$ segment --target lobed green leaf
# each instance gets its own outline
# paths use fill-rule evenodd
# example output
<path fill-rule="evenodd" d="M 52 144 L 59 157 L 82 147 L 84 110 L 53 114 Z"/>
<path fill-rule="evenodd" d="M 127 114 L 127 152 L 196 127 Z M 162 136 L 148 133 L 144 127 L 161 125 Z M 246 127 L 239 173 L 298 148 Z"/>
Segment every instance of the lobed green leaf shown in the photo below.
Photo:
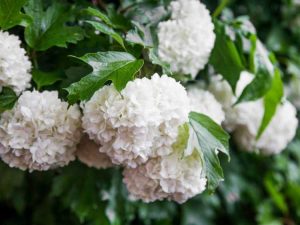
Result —
<path fill-rule="evenodd" d="M 17 25 L 26 25 L 30 20 L 30 18 L 26 15 L 21 12 L 21 9 L 25 4 L 28 0 L 15 0 L 17 1 L 11 0 L 0 0 L 0 27 L 4 30 L 6 30 L 13 27 Z"/>
<path fill-rule="evenodd" d="M 86 21 L 87 23 L 91 25 L 97 30 L 112 37 L 115 40 L 126 50 L 123 39 L 118 33 L 108 26 L 102 23 L 98 22 L 90 21 Z"/>
<path fill-rule="evenodd" d="M 28 45 L 32 48 L 39 51 L 43 51 L 48 49 L 54 46 L 61 47 L 67 47 L 67 43 L 76 43 L 84 38 L 84 34 L 83 30 L 77 26 L 67 26 L 66 23 L 70 21 L 73 13 L 73 11 L 70 7 L 56 1 L 49 7 L 44 11 L 43 1 L 39 0 L 32 0 L 26 5 L 25 10 L 26 14 L 32 17 L 32 23 L 26 27 L 25 32 L 25 39 Z"/>
<path fill-rule="evenodd" d="M 205 171 L 207 178 L 208 183 L 207 187 L 209 192 L 213 192 L 215 189 L 223 179 L 224 177 L 221 165 L 218 156 L 218 151 L 222 152 L 229 157 L 229 135 L 217 124 L 211 119 L 207 116 L 196 112 L 191 112 L 189 116 L 190 124 L 194 133 L 190 133 L 190 136 L 195 135 L 197 139 L 198 143 L 194 144 L 199 146 L 195 147 L 203 157 L 204 161 Z"/>
<path fill-rule="evenodd" d="M 111 51 L 109 52 L 105 52 L 91 53 L 78 58 L 78 59 L 92 67 L 93 71 L 79 81 L 71 85 L 65 89 L 69 92 L 68 99 L 72 104 L 78 100 L 86 100 L 90 98 L 98 89 L 104 86 L 107 81 L 112 81 L 118 91 L 121 91 L 126 85 L 128 81 L 132 80 L 135 74 L 140 70 L 143 65 L 143 60 L 138 60 L 129 53 L 121 52 L 115 52 Z"/>

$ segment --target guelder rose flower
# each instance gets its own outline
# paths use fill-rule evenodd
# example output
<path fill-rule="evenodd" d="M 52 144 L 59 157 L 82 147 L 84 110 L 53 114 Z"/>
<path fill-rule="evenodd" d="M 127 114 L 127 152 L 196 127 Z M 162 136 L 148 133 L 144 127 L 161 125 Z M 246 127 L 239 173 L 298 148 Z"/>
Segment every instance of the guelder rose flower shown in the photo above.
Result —
<path fill-rule="evenodd" d="M 210 84 L 208 88 L 209 90 L 222 105 L 225 112 L 225 120 L 223 125 L 225 126 L 228 131 L 232 131 L 234 129 L 235 125 L 234 125 L 237 118 L 233 110 L 232 111 L 232 106 L 237 100 L 246 86 L 253 80 L 254 76 L 254 75 L 248 72 L 245 71 L 241 73 L 239 81 L 237 82 L 236 89 L 236 94 L 233 93 L 231 88 L 228 82 L 222 79 L 221 75 L 213 76 Z M 242 104 L 249 104 L 249 102 L 245 103 Z M 240 106 L 235 106 L 238 107 Z"/>
<path fill-rule="evenodd" d="M 209 91 L 206 91 L 196 87 L 197 86 L 191 86 L 189 87 L 188 88 L 188 96 L 190 100 L 191 110 L 200 113 L 204 114 L 208 116 L 213 120 L 220 125 L 221 125 L 225 118 L 225 114 L 222 108 L 222 106 Z"/>
<path fill-rule="evenodd" d="M 156 157 L 170 154 L 172 150 L 171 146 L 176 140 L 178 131 L 178 127 L 188 120 L 189 104 L 187 94 L 183 86 L 172 78 L 164 75 L 160 77 L 156 74 L 150 78 L 136 79 L 128 83 L 126 87 L 119 93 L 113 85 L 106 86 L 96 92 L 90 100 L 83 104 L 83 109 L 84 115 L 82 119 L 83 123 L 83 128 L 90 138 L 100 145 L 100 152 L 106 153 L 111 159 L 114 164 L 135 167 L 140 164 L 144 163 L 151 157 Z"/>
<path fill-rule="evenodd" d="M 256 140 L 256 136 L 264 114 L 264 106 L 263 99 L 249 102 L 241 103 L 233 107 L 232 104 L 238 99 L 235 97 L 240 95 L 245 87 L 253 80 L 254 76 L 247 72 L 242 72 L 240 79 L 237 84 L 236 96 L 233 94 L 229 85 L 226 81 L 221 80 L 216 76 L 211 83 L 209 89 L 222 104 L 225 111 L 226 117 L 224 125 L 226 129 L 233 133 L 235 141 L 243 150 L 252 151 L 259 149 L 264 154 L 270 155 L 271 154 L 276 154 L 285 149 L 288 143 L 292 140 L 295 135 L 298 124 L 298 121 L 296 117 L 296 110 L 294 106 L 288 102 L 284 102 L 282 105 L 278 106 L 277 110 L 269 125 L 261 136 L 259 140 Z"/>
<path fill-rule="evenodd" d="M 290 102 L 286 102 L 279 106 L 276 113 L 271 122 L 261 137 L 257 142 L 256 139 L 256 135 L 263 116 L 263 101 L 258 101 L 251 105 L 246 106 L 242 106 L 236 110 L 247 114 L 238 122 L 234 131 L 234 138 L 241 148 L 248 151 L 252 151 L 256 149 L 260 149 L 262 153 L 268 155 L 273 154 L 277 154 L 286 148 L 288 143 L 292 140 L 296 133 L 296 130 L 298 125 L 298 121 L 296 117 L 296 109 Z M 237 115 L 240 120 L 241 116 L 238 111 Z M 249 119 L 246 121 L 242 121 L 246 118 Z M 258 110 L 254 110 L 255 108 L 259 108 Z M 257 114 L 258 112 L 257 116 L 252 116 Z M 246 112 L 246 108 L 248 109 Z"/>
<path fill-rule="evenodd" d="M 176 140 L 172 145 L 170 154 L 165 155 L 161 155 L 155 158 L 151 158 L 145 163 L 140 165 L 135 168 L 125 168 L 123 181 L 126 185 L 129 192 L 133 198 L 142 200 L 145 202 L 154 202 L 152 201 L 167 199 L 177 201 L 178 203 L 182 203 L 204 191 L 206 187 L 206 174 L 204 173 L 202 156 L 196 148 L 191 143 L 189 138 L 190 128 L 186 122 L 184 125 L 177 127 L 178 133 Z M 197 112 L 207 115 L 218 123 L 221 124 L 225 117 L 222 106 L 214 97 L 210 92 L 203 90 L 196 86 L 190 86 L 188 89 L 188 94 L 190 109 Z"/>
<path fill-rule="evenodd" d="M 109 157 L 104 153 L 100 153 L 99 149 L 100 147 L 94 141 L 90 140 L 88 136 L 84 135 L 81 140 L 80 143 L 77 148 L 76 153 L 77 158 L 83 163 L 90 167 L 94 167 L 98 169 L 105 169 L 113 166 L 113 165 Z"/>
<path fill-rule="evenodd" d="M 14 35 L 10 35 L 6 32 L 0 31 L 0 93 L 3 87 L 9 87 L 13 89 L 18 95 L 24 90 L 30 86 L 31 75 L 30 73 L 31 67 L 31 63 L 28 58 L 25 54 L 25 50 L 19 46 L 22 44 L 18 37 Z"/>
<path fill-rule="evenodd" d="M 211 51 L 213 48 L 215 39 L 214 28 L 209 12 L 204 5 L 197 0 L 177 0 L 170 3 L 171 15 L 171 19 L 167 21 L 159 23 L 158 27 L 159 49 L 158 48 L 159 57 L 164 61 L 170 64 L 172 71 L 185 74 L 189 74 L 193 77 L 195 77 L 199 71 L 207 64 Z"/>
<path fill-rule="evenodd" d="M 136 168 L 125 168 L 123 172 L 123 176 L 124 176 L 123 180 L 130 194 L 133 199 L 140 199 L 147 203 L 152 202 L 158 200 L 162 200 L 168 197 L 168 193 L 164 192 L 160 184 L 160 180 L 151 178 L 151 174 L 158 174 L 160 170 L 160 158 L 156 159 L 152 159 L 148 160 L 145 164 L 141 165 Z"/>
<path fill-rule="evenodd" d="M 226 80 L 223 79 L 221 75 L 212 76 L 211 79 L 210 85 L 209 85 L 208 89 L 222 105 L 225 109 L 229 108 L 230 109 L 237 99 L 238 96 L 240 96 L 245 87 L 253 80 L 254 76 L 254 75 L 246 71 L 244 71 L 240 74 L 240 78 L 237 83 L 236 88 L 236 94 L 233 93 L 231 88 L 229 84 Z"/>
<path fill-rule="evenodd" d="M 144 164 L 139 166 L 136 168 L 126 168 L 123 173 L 124 177 L 123 181 L 126 185 L 128 190 L 133 197 L 144 201 L 145 202 L 154 202 L 152 201 L 167 199 L 177 201 L 178 203 L 182 203 L 204 191 L 206 186 L 206 180 L 203 168 L 202 160 L 198 152 L 194 151 L 190 154 L 184 156 L 185 144 L 182 145 L 180 138 L 182 138 L 186 141 L 189 136 L 179 136 L 177 145 L 173 145 L 173 152 L 169 155 L 151 159 Z"/>
<path fill-rule="evenodd" d="M 80 112 L 78 106 L 68 106 L 67 102 L 62 102 L 58 97 L 58 93 L 55 91 L 48 92 L 26 91 L 21 95 L 13 109 L 5 112 L 1 115 L 0 124 L 0 155 L 1 159 L 12 167 L 16 167 L 24 170 L 29 169 L 30 171 L 37 170 L 46 170 L 67 165 L 70 161 L 75 159 L 74 155 L 78 141 L 80 140 L 81 132 Z"/>

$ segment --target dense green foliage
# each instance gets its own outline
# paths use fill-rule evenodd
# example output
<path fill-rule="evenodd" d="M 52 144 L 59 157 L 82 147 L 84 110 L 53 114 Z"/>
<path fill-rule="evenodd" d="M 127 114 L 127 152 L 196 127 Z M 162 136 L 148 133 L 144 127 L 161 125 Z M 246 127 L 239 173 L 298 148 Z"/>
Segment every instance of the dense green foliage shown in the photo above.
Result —
<path fill-rule="evenodd" d="M 214 193 L 210 193 L 211 189 L 182 205 L 166 201 L 148 204 L 128 200 L 128 194 L 122 182 L 121 169 L 98 170 L 89 168 L 78 162 L 73 162 L 67 167 L 53 171 L 31 173 L 9 168 L 6 164 L 0 163 L 0 225 L 18 224 L 23 225 L 85 224 L 96 225 L 156 224 L 163 225 L 175 224 L 186 225 L 234 224 L 286 225 L 300 224 L 300 130 L 295 139 L 281 155 L 268 157 L 239 151 L 233 143 L 230 144 L 231 160 L 220 154 L 220 161 L 216 154 L 206 155 L 207 168 L 215 171 L 211 174 L 212 188 L 225 176 L 225 180 Z M 168 4 L 168 0 L 87 1 L 83 0 L 64 1 L 52 0 L 16 1 L 0 0 L 0 27 L 20 36 L 24 39 L 30 59 L 34 62 L 33 84 L 36 89 L 43 90 L 59 87 L 61 97 L 72 103 L 81 100 L 90 98 L 94 91 L 111 81 L 120 91 L 128 81 L 142 73 L 148 75 L 161 70 L 170 75 L 169 66 L 159 60 L 157 56 L 157 38 L 153 28 L 161 18 L 168 17 L 167 13 L 155 14 L 155 8 Z M 217 36 L 215 48 L 210 59 L 215 70 L 222 73 L 234 90 L 241 71 L 247 69 L 256 74 L 255 79 L 245 89 L 238 102 L 253 100 L 263 97 L 265 102 L 265 113 L 258 136 L 262 133 L 270 121 L 283 95 L 283 81 L 287 82 L 295 76 L 300 76 L 300 6 L 294 6 L 290 0 L 254 0 L 210 1 L 206 0 L 205 3 L 214 14 Z M 228 149 L 226 145 L 227 135 L 199 115 L 191 114 L 191 123 L 198 121 L 194 128 L 197 136 L 203 135 L 219 142 L 219 146 L 209 145 L 201 148 L 213 149 L 217 148 L 227 154 Z M 271 57 L 276 68 L 275 73 L 271 74 L 257 56 L 256 42 L 259 38 L 273 54 Z M 5 88 L 0 94 L 0 112 L 12 107 L 17 97 L 11 89 Z M 251 20 L 257 31 L 257 36 L 243 30 L 242 20 Z M 240 47 L 241 38 L 246 38 L 251 41 L 251 50 L 246 54 Z M 234 41 L 225 36 L 225 26 L 232 27 L 238 38 Z M 196 79 L 209 79 L 207 67 Z M 210 123 L 211 130 L 207 130 L 201 124 Z M 227 19 L 221 22 L 216 19 L 219 15 Z M 133 24 L 129 20 L 133 18 L 140 22 Z M 105 66 L 100 67 L 96 63 L 105 62 Z M 100 31 L 103 35 L 96 35 L 95 30 Z M 223 10 L 219 6 L 227 6 Z M 102 10 L 95 10 L 96 6 Z"/>

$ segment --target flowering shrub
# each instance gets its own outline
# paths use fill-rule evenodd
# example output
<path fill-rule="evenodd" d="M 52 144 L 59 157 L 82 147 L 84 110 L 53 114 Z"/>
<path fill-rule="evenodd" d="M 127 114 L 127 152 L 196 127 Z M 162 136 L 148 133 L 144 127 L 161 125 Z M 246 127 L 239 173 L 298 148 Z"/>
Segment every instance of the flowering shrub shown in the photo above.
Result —
<path fill-rule="evenodd" d="M 16 1 L 0 0 L 0 209 L 4 208 L 4 216 L 0 215 L 0 220 L 4 225 L 26 221 L 30 224 L 55 224 L 59 223 L 86 224 L 215 224 L 224 217 L 233 224 L 254 224 L 297 224 L 300 219 L 298 202 L 290 199 L 293 193 L 299 192 L 300 180 L 298 174 L 289 174 L 300 165 L 299 155 L 295 150 L 299 144 L 297 109 L 299 105 L 299 81 L 300 61 L 294 52 L 300 47 L 294 41 L 300 34 L 297 29 L 286 27 L 286 23 L 297 24 L 298 3 L 273 3 L 279 8 L 283 22 L 279 27 L 273 26 L 267 31 L 263 30 L 265 19 L 256 16 L 253 6 L 264 6 L 265 3 L 250 3 L 243 1 L 230 4 L 226 1 L 170 0 L 83 1 L 79 0 L 24 0 Z M 244 209 L 243 202 L 250 207 L 251 220 L 234 213 L 239 206 Z M 275 34 L 287 29 L 291 34 L 289 38 Z M 245 8 L 249 9 L 251 18 L 240 16 Z M 266 10 L 271 15 L 278 13 L 271 8 Z M 286 51 L 282 44 L 292 47 Z M 252 196 L 250 189 L 257 190 Z M 267 192 L 271 200 L 264 197 Z M 289 186 L 284 185 L 285 178 Z"/>

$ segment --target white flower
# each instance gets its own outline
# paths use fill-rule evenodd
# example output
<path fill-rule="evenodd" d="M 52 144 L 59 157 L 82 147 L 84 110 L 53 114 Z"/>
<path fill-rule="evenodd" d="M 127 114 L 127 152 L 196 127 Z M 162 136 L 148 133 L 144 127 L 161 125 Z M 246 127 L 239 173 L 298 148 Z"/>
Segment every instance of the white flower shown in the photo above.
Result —
<path fill-rule="evenodd" d="M 147 203 L 152 202 L 158 200 L 162 200 L 168 197 L 168 193 L 165 193 L 162 189 L 160 185 L 160 179 L 152 179 L 150 173 L 159 173 L 160 165 L 160 158 L 158 159 L 151 159 L 145 164 L 141 165 L 136 168 L 125 168 L 123 172 L 123 177 L 124 175 L 123 181 L 125 184 L 133 199 L 140 199 Z M 158 171 L 154 171 L 158 169 Z"/>
<path fill-rule="evenodd" d="M 172 71 L 185 74 L 189 74 L 194 78 L 200 70 L 207 64 L 211 51 L 213 48 L 215 39 L 214 28 L 209 12 L 204 5 L 197 0 L 179 0 L 171 2 L 170 8 L 172 14 L 170 20 L 159 23 L 158 28 L 159 50 L 158 48 L 159 57 L 164 61 L 170 64 Z"/>
<path fill-rule="evenodd" d="M 31 63 L 28 58 L 25 54 L 25 50 L 19 46 L 22 44 L 18 37 L 14 35 L 10 35 L 6 32 L 0 31 L 0 92 L 3 87 L 9 87 L 13 89 L 17 94 L 19 94 L 26 89 L 30 87 L 31 74 L 30 73 L 31 67 Z"/>
<path fill-rule="evenodd" d="M 289 100 L 295 105 L 297 109 L 300 109 L 300 78 L 298 77 L 293 77 L 289 84 L 285 87 L 285 92 Z"/>
<path fill-rule="evenodd" d="M 123 173 L 124 177 L 123 181 L 126 185 L 128 190 L 133 197 L 144 201 L 145 202 L 153 202 L 153 201 L 166 199 L 173 200 L 179 203 L 182 203 L 204 191 L 206 187 L 206 179 L 203 170 L 201 158 L 196 150 L 192 155 L 183 157 L 183 152 L 175 150 L 173 154 L 149 160 L 148 162 L 135 168 L 126 168 Z"/>
<path fill-rule="evenodd" d="M 189 124 L 180 125 L 178 136 L 176 141 L 172 146 L 172 153 L 168 155 L 150 159 L 146 163 L 135 168 L 126 168 L 123 173 L 124 177 L 123 181 L 126 185 L 129 192 L 134 198 L 149 202 L 166 199 L 177 201 L 178 203 L 182 203 L 204 191 L 206 187 L 206 183 L 205 172 L 204 174 L 202 159 L 198 151 L 194 149 L 189 153 L 187 155 L 187 145 L 189 141 Z"/>
<path fill-rule="evenodd" d="M 254 77 L 254 75 L 244 70 L 241 74 L 236 86 L 236 94 L 233 93 L 231 88 L 229 84 L 226 80 L 223 79 L 221 75 L 213 76 L 211 77 L 211 81 L 209 86 L 208 89 L 215 97 L 225 108 L 229 108 L 235 103 L 237 99 L 241 94 L 245 87 L 249 84 L 250 84 Z"/>
<path fill-rule="evenodd" d="M 264 113 L 264 106 L 263 99 L 249 102 L 241 103 L 233 107 L 232 104 L 237 100 L 237 96 L 241 94 L 244 88 L 253 80 L 254 76 L 247 72 L 242 72 L 239 80 L 237 84 L 236 95 L 233 94 L 229 84 L 225 81 L 218 80 L 218 77 L 214 79 L 209 88 L 211 92 L 215 94 L 215 97 L 222 103 L 226 116 L 224 125 L 229 132 L 233 132 L 234 138 L 237 143 L 243 150 L 252 151 L 259 149 L 264 154 L 276 154 L 285 149 L 287 145 L 294 137 L 298 124 L 296 116 L 296 109 L 288 102 L 283 103 L 282 105 L 278 106 L 276 113 L 272 119 L 272 120 L 258 141 L 256 138 Z"/>
<path fill-rule="evenodd" d="M 105 87 L 96 92 L 90 100 L 83 104 L 84 117 L 82 118 L 84 131 L 89 135 L 89 137 L 101 146 L 100 151 L 107 154 L 111 159 L 114 164 L 135 167 L 139 164 L 146 162 L 151 157 L 155 157 L 169 154 L 172 150 L 170 146 L 176 141 L 178 127 L 188 120 L 189 104 L 187 94 L 183 86 L 171 78 L 164 75 L 160 78 L 156 73 L 151 79 L 145 78 L 141 79 L 137 79 L 128 83 L 126 87 L 119 94 L 113 85 Z"/>
<path fill-rule="evenodd" d="M 269 51 L 267 49 L 260 40 L 257 40 L 256 45 L 256 52 L 258 60 L 264 65 L 270 74 L 273 74 L 274 72 L 274 66 L 271 61 L 269 57 Z"/>
<path fill-rule="evenodd" d="M 237 118 L 234 131 L 234 138 L 235 140 L 243 150 L 249 151 L 253 151 L 258 148 L 263 154 L 267 155 L 274 154 L 278 154 L 287 147 L 288 143 L 292 140 L 296 133 L 296 130 L 298 125 L 298 121 L 296 117 L 296 110 L 294 106 L 289 102 L 284 103 L 278 107 L 275 115 L 270 123 L 258 141 L 256 141 L 256 136 L 264 113 L 264 109 L 263 100 L 253 102 L 249 103 L 243 103 L 236 107 L 235 111 Z"/>
<path fill-rule="evenodd" d="M 225 117 L 225 114 L 222 108 L 222 106 L 209 91 L 207 91 L 200 89 L 195 86 L 192 86 L 188 87 L 188 96 L 190 100 L 191 110 L 192 111 L 198 112 L 204 114 L 208 116 L 213 120 L 220 125 L 224 121 Z"/>
<path fill-rule="evenodd" d="M 58 94 L 55 90 L 50 92 L 46 91 L 41 93 L 36 91 L 24 91 L 13 109 L 5 112 L 1 115 L 0 124 L 0 155 L 1 159 L 12 167 L 17 167 L 21 169 L 38 170 L 46 170 L 66 165 L 71 161 L 75 159 L 74 153 L 78 142 L 80 140 L 81 132 L 80 112 L 78 106 L 68 106 L 67 102 L 63 102 L 58 98 Z"/>
<path fill-rule="evenodd" d="M 113 166 L 113 165 L 110 159 L 106 154 L 102 153 L 101 154 L 99 150 L 100 146 L 97 145 L 94 141 L 90 140 L 88 136 L 84 135 L 81 140 L 79 145 L 78 146 L 76 151 L 76 155 L 80 161 L 90 167 L 94 167 L 98 169 L 105 169 Z"/>

